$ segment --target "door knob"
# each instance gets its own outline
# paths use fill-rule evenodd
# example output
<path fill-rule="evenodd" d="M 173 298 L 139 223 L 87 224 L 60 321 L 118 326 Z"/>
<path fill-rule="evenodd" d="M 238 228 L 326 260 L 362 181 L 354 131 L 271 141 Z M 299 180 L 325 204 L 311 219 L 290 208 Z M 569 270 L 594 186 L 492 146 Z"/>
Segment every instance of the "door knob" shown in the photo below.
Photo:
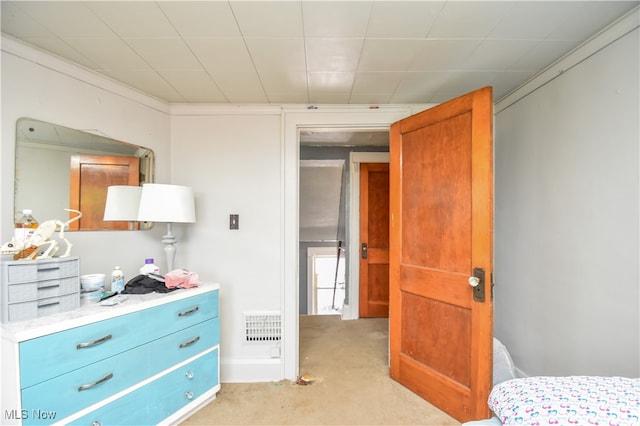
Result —
<path fill-rule="evenodd" d="M 362 259 L 367 259 L 368 255 L 368 248 L 367 243 L 362 243 L 362 248 L 361 255 Z"/>
<path fill-rule="evenodd" d="M 468 278 L 468 282 L 471 287 L 475 287 L 479 285 L 480 284 L 480 280 L 479 278 L 475 276 L 472 276 Z"/>

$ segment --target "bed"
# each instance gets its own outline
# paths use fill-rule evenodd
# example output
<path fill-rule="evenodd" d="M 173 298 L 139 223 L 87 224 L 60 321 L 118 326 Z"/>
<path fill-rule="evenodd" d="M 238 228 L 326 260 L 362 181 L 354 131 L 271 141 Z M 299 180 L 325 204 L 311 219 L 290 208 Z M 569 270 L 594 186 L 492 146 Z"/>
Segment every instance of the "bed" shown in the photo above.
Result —
<path fill-rule="evenodd" d="M 525 425 L 529 426 L 556 425 L 640 426 L 640 378 L 584 376 L 550 377 L 543 376 L 518 378 L 510 355 L 505 346 L 498 340 L 494 339 L 493 388 L 487 401 L 493 415 L 490 419 L 467 422 L 463 426 L 482 426 Z"/>

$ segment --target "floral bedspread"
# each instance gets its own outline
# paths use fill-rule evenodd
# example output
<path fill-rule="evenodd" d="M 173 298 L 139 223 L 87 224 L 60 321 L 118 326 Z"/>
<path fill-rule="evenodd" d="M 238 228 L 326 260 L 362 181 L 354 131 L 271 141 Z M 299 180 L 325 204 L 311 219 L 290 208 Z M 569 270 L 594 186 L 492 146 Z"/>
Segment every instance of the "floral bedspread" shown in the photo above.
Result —
<path fill-rule="evenodd" d="M 495 385 L 489 397 L 489 406 L 504 425 L 529 425 L 533 426 L 552 425 L 579 425 L 636 426 L 640 425 L 640 378 L 581 376 L 570 376 L 568 377 L 531 377 L 514 379 Z"/>

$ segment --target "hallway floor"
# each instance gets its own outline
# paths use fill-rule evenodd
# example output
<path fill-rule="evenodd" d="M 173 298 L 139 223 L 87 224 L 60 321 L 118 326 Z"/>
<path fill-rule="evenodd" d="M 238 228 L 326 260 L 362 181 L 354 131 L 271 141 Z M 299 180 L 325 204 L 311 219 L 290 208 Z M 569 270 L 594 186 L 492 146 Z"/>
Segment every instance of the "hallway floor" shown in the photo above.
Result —
<path fill-rule="evenodd" d="M 300 385 L 287 381 L 243 384 L 223 383 L 217 399 L 184 422 L 183 426 L 200 425 L 422 425 L 436 426 L 459 425 L 461 424 L 391 379 L 388 372 L 388 319 L 365 319 L 344 321 L 338 316 L 300 316 L 300 374 L 313 380 L 310 384 Z"/>

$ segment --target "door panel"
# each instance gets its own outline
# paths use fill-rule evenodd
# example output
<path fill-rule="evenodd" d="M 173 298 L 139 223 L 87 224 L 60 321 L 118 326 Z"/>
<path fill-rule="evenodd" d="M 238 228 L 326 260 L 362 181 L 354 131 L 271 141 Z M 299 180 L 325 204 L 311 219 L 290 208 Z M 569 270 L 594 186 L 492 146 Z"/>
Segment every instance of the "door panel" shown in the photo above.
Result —
<path fill-rule="evenodd" d="M 389 165 L 385 163 L 361 163 L 360 168 L 360 229 L 361 251 L 360 255 L 359 316 L 363 318 L 372 317 L 388 317 L 389 301 Z M 362 245 L 366 243 L 366 250 Z"/>
<path fill-rule="evenodd" d="M 474 268 L 482 268 L 490 281 L 492 270 L 493 196 L 492 131 L 493 117 L 491 88 L 483 88 L 393 124 L 391 128 L 390 163 L 390 324 L 391 376 L 461 422 L 489 417 L 487 401 L 492 381 L 492 310 L 491 285 L 487 282 L 484 289 L 485 302 L 475 302 L 469 280 Z"/>
<path fill-rule="evenodd" d="M 81 211 L 83 215 L 78 221 L 73 222 L 68 226 L 73 230 L 128 230 L 129 224 L 125 221 L 103 221 L 107 190 L 108 186 L 115 185 L 128 185 L 135 186 L 139 185 L 139 158 L 127 156 L 109 156 L 75 155 L 71 157 L 70 200 L 70 208 Z"/>

